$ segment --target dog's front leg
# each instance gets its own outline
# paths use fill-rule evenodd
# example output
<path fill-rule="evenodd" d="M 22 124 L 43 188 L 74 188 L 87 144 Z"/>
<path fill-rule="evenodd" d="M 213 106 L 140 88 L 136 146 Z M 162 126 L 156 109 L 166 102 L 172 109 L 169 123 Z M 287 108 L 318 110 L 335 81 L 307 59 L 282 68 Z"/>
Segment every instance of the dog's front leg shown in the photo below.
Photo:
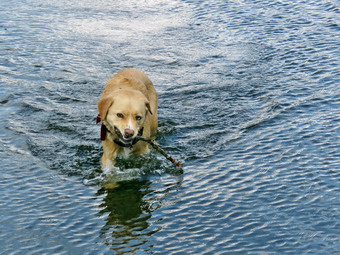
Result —
<path fill-rule="evenodd" d="M 102 169 L 105 174 L 107 174 L 112 171 L 113 167 L 116 162 L 115 160 L 117 156 L 118 150 L 117 146 L 112 142 L 107 139 L 106 140 L 102 142 L 103 148 L 103 153 L 101 161 L 102 165 Z"/>

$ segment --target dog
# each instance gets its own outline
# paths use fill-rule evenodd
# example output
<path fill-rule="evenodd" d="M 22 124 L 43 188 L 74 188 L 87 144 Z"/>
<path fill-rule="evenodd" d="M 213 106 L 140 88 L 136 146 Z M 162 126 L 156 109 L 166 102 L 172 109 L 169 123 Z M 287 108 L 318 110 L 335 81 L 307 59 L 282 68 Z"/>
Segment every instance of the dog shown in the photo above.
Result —
<path fill-rule="evenodd" d="M 132 153 L 139 154 L 147 152 L 149 150 L 147 142 L 139 141 L 135 137 L 140 136 L 153 139 L 156 134 L 158 125 L 158 95 L 151 81 L 144 72 L 134 69 L 126 69 L 119 72 L 108 81 L 99 101 L 98 102 L 98 109 L 101 122 L 102 120 L 101 135 L 103 154 L 101 160 L 101 165 L 104 172 L 108 171 L 115 165 L 117 156 L 121 155 L 126 158 Z"/>

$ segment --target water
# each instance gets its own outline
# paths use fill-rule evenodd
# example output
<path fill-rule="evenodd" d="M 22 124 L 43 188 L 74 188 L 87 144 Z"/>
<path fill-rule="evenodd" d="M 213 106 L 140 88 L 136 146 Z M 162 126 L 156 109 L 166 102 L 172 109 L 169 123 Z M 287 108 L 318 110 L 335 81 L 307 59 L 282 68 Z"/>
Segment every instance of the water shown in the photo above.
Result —
<path fill-rule="evenodd" d="M 340 254 L 339 143 L 339 2 L 334 0 L 314 1 L 221 1 L 217 0 L 197 1 L 121 1 L 8 0 L 0 2 L 0 140 L 1 148 L 0 195 L 0 254 L 287 254 Z M 184 169 L 177 169 L 156 153 L 119 162 L 120 171 L 106 181 L 100 178 L 100 155 L 99 126 L 95 124 L 96 104 L 105 83 L 115 72 L 128 67 L 144 70 L 156 86 L 160 96 L 158 142 L 173 156 L 184 162 Z"/>

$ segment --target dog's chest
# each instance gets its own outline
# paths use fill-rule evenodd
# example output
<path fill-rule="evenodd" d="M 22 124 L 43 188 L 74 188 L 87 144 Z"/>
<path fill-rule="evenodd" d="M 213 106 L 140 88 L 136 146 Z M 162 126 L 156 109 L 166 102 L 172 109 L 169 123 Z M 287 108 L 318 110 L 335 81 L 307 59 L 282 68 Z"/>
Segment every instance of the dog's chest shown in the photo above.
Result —
<path fill-rule="evenodd" d="M 132 150 L 129 148 L 124 148 L 120 151 L 119 155 L 125 159 L 127 159 L 130 155 Z"/>

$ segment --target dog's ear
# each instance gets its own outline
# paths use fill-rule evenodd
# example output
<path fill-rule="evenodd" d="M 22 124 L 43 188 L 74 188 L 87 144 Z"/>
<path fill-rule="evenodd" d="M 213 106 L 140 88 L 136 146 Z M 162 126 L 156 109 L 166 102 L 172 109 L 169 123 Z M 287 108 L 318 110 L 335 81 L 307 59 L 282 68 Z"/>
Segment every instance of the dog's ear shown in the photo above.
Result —
<path fill-rule="evenodd" d="M 148 100 L 145 104 L 147 109 L 151 115 L 153 114 L 151 110 L 151 109 L 149 101 Z"/>
<path fill-rule="evenodd" d="M 114 101 L 113 97 L 105 97 L 100 100 L 99 100 L 98 104 L 98 108 L 100 116 L 101 116 L 102 120 L 106 120 L 106 117 L 109 109 L 113 103 Z"/>

